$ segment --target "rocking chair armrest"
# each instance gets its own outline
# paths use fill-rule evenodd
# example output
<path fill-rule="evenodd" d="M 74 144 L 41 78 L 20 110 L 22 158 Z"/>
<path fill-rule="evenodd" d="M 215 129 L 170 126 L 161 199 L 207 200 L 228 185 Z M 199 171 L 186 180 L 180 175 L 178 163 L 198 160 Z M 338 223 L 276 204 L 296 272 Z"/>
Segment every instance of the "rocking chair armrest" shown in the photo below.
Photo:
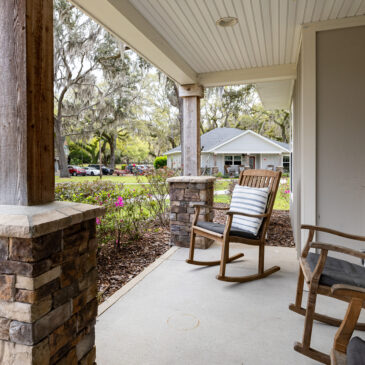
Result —
<path fill-rule="evenodd" d="M 261 218 L 268 217 L 268 215 L 267 213 L 263 214 L 254 214 L 244 213 L 236 211 L 229 211 L 225 214 L 228 215 L 232 216 L 235 215 L 240 215 L 255 218 Z"/>
<path fill-rule="evenodd" d="M 331 287 L 331 293 L 335 295 L 338 295 L 347 297 L 352 298 L 357 298 L 365 300 L 365 288 L 363 288 L 355 286 L 343 284 L 336 284 Z"/>
<path fill-rule="evenodd" d="M 207 205 L 195 204 L 194 203 L 193 208 L 208 208 L 216 210 L 229 210 L 228 206 L 227 208 L 223 207 L 218 207 Z"/>
<path fill-rule="evenodd" d="M 365 242 L 365 236 L 361 236 L 355 235 L 350 234 L 335 230 L 329 228 L 311 225 L 301 225 L 301 229 L 307 229 L 311 231 L 316 231 L 323 232 L 334 235 L 346 238 Z"/>
<path fill-rule="evenodd" d="M 311 248 L 315 248 L 324 250 L 329 251 L 333 251 L 349 255 L 365 260 L 365 253 L 347 247 L 334 245 L 332 244 L 317 242 L 312 242 L 310 246 Z"/>

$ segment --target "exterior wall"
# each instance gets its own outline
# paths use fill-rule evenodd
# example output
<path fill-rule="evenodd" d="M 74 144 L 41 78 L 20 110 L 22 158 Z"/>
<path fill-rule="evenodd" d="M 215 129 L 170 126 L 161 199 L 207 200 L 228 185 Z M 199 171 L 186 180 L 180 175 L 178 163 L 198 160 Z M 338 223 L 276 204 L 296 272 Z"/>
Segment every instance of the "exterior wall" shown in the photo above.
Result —
<path fill-rule="evenodd" d="M 282 156 L 279 154 L 261 154 L 261 168 L 263 169 L 267 169 L 268 167 L 268 165 L 274 165 L 275 169 L 278 166 L 282 166 L 281 162 L 282 160 Z"/>
<path fill-rule="evenodd" d="M 253 154 L 258 153 L 271 153 L 276 152 L 280 153 L 283 151 L 275 145 L 269 142 L 262 139 L 251 133 L 246 134 L 237 138 L 229 143 L 226 144 L 215 150 L 219 153 L 228 153 L 226 154 L 233 153 L 231 154 L 238 153 L 249 153 Z"/>
<path fill-rule="evenodd" d="M 170 168 L 178 169 L 181 168 L 181 153 L 175 153 L 177 154 L 172 154 L 167 156 L 167 166 Z"/>
<path fill-rule="evenodd" d="M 365 167 L 363 137 L 365 133 L 363 106 L 364 84 L 365 79 L 363 66 L 365 59 L 363 46 L 365 38 L 363 22 L 359 25 L 355 20 L 349 18 L 347 22 L 335 22 L 315 24 L 303 29 L 301 50 L 297 68 L 298 73 L 293 96 L 293 144 L 291 212 L 295 242 L 299 253 L 304 246 L 308 233 L 300 230 L 300 224 L 312 224 L 324 226 L 356 234 L 365 235 L 363 223 L 365 216 L 365 195 L 362 181 L 365 181 Z M 351 242 L 328 236 L 318 235 L 318 239 L 352 246 Z"/>
<path fill-rule="evenodd" d="M 365 235 L 365 146 L 364 142 L 365 132 L 364 106 L 365 84 L 365 26 L 317 32 L 317 179 L 317 224 L 353 234 Z M 352 244 L 338 238 L 326 237 L 322 236 L 318 239 L 324 239 L 341 244 Z M 353 246 L 359 248 L 359 242 Z"/>
<path fill-rule="evenodd" d="M 207 153 L 202 153 L 201 156 L 201 166 L 202 168 L 209 167 L 213 167 L 214 165 L 213 154 Z"/>
<path fill-rule="evenodd" d="M 218 168 L 219 172 L 222 172 L 220 173 L 224 174 L 224 155 L 216 155 L 216 164 Z"/>

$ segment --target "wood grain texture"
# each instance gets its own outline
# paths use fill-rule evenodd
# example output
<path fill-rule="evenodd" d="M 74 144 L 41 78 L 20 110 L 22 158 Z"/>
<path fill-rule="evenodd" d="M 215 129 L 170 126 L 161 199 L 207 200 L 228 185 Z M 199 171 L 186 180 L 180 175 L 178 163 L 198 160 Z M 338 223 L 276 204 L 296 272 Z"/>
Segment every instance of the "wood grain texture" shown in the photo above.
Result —
<path fill-rule="evenodd" d="M 334 341 L 334 347 L 332 353 L 332 360 L 335 352 L 345 352 L 352 333 L 354 329 L 365 330 L 365 324 L 357 322 L 362 308 L 365 307 L 365 289 L 343 284 L 338 284 L 331 286 L 319 285 L 319 281 L 324 268 L 327 256 L 329 251 L 335 251 L 340 253 L 354 256 L 360 258 L 365 258 L 364 253 L 345 247 L 319 242 L 313 242 L 314 235 L 316 231 L 324 232 L 338 236 L 353 239 L 360 241 L 364 241 L 365 237 L 345 233 L 328 228 L 309 225 L 302 225 L 301 228 L 309 230 L 308 238 L 300 260 L 299 274 L 297 288 L 295 304 L 290 304 L 289 309 L 297 313 L 305 316 L 304 330 L 302 343 L 296 343 L 294 349 L 304 355 L 326 364 L 330 364 L 330 356 L 311 347 L 311 339 L 312 335 L 313 321 L 317 320 L 333 326 L 340 326 Z M 318 294 L 330 297 L 350 303 L 345 319 L 343 321 L 326 315 L 320 314 L 315 311 L 317 296 Z M 312 248 L 320 249 L 320 256 L 314 271 L 312 272 L 307 261 L 308 252 Z M 302 307 L 302 303 L 304 278 L 309 286 L 308 300 L 306 309 Z"/>
<path fill-rule="evenodd" d="M 196 176 L 200 175 L 201 152 L 200 145 L 200 97 L 195 96 L 183 97 L 184 123 L 184 127 L 183 134 L 184 132 L 183 145 L 183 176 Z"/>
<path fill-rule="evenodd" d="M 54 200 L 53 94 L 53 0 L 35 0 L 31 1 L 21 0 L 10 0 L 1 2 L 0 7 L 0 81 L 1 85 L 0 102 L 0 204 L 21 205 L 32 205 L 50 202 Z"/>
<path fill-rule="evenodd" d="M 201 206 L 195 206 L 196 212 L 191 231 L 191 236 L 189 258 L 186 262 L 190 264 L 211 266 L 219 263 L 219 261 L 198 261 L 194 260 L 195 239 L 197 234 L 198 235 L 213 239 L 221 243 L 222 247 L 219 274 L 216 279 L 229 282 L 238 282 L 243 283 L 267 277 L 280 269 L 277 265 L 266 270 L 264 269 L 265 257 L 265 246 L 266 234 L 269 224 L 275 199 L 279 185 L 281 176 L 281 172 L 276 172 L 265 170 L 246 170 L 241 172 L 238 184 L 243 186 L 258 187 L 269 187 L 269 196 L 265 214 L 255 215 L 231 211 L 227 211 L 227 219 L 223 234 L 221 234 L 196 226 L 198 218 L 199 210 Z M 239 277 L 226 276 L 226 265 L 242 256 L 243 255 L 229 256 L 229 248 L 230 242 L 242 243 L 246 244 L 259 246 L 258 265 L 258 270 L 257 274 Z M 230 235 L 231 225 L 232 225 L 233 215 L 243 215 L 253 217 L 263 217 L 262 225 L 260 229 L 258 239 L 252 239 Z"/>

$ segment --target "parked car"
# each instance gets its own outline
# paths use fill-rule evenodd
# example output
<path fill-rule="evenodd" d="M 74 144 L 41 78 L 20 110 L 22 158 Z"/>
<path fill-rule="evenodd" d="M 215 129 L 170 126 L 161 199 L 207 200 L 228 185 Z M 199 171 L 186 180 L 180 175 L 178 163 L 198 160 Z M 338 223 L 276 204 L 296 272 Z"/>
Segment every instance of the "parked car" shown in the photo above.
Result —
<path fill-rule="evenodd" d="M 85 176 L 86 174 L 86 173 L 85 169 L 78 166 L 70 165 L 68 165 L 69 173 L 74 176 Z"/>
<path fill-rule="evenodd" d="M 77 175 L 75 167 L 71 165 L 68 165 L 68 168 L 70 175 L 75 176 Z"/>
<path fill-rule="evenodd" d="M 100 175 L 100 169 L 97 169 L 93 167 L 85 167 L 86 175 L 87 175 L 91 176 Z"/>
<path fill-rule="evenodd" d="M 114 171 L 114 169 L 109 168 L 103 165 L 101 167 L 103 175 L 113 175 Z M 88 167 L 94 167 L 96 169 L 100 170 L 100 164 L 89 164 Z"/>

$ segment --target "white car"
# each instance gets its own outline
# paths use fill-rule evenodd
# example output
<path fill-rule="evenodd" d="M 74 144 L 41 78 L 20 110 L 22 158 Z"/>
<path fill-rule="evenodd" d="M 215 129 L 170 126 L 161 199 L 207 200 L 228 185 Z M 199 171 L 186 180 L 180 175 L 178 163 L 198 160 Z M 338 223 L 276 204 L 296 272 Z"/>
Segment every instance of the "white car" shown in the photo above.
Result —
<path fill-rule="evenodd" d="M 86 175 L 92 176 L 99 175 L 100 175 L 100 170 L 93 167 L 85 167 Z"/>

